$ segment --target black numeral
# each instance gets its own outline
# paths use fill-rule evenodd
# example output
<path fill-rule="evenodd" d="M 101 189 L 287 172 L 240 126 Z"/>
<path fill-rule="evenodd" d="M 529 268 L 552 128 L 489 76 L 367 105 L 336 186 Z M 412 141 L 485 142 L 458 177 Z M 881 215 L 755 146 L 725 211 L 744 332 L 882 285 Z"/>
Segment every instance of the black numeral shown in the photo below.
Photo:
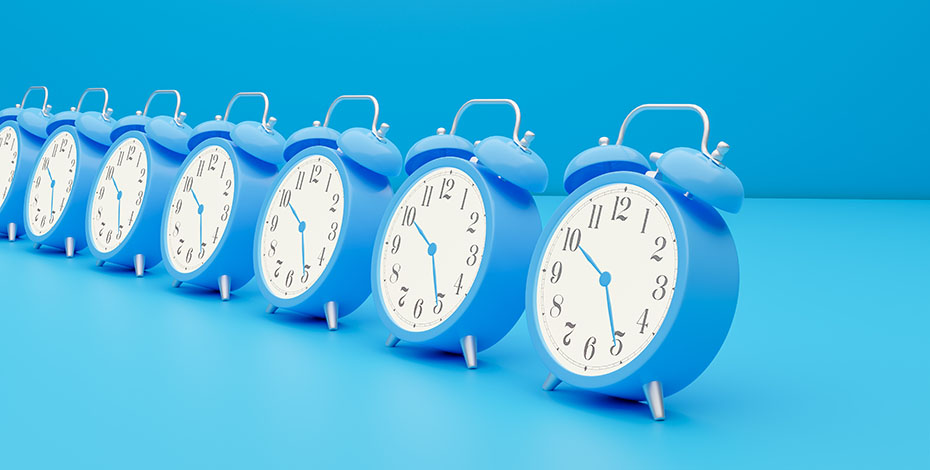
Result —
<path fill-rule="evenodd" d="M 590 218 L 588 228 L 593 229 L 598 229 L 601 215 L 603 209 L 603 205 L 597 204 L 592 205 L 592 209 Z"/>
<path fill-rule="evenodd" d="M 652 255 L 652 256 L 649 258 L 658 262 L 664 258 L 657 254 L 664 249 L 667 245 L 667 241 L 665 237 L 660 236 L 655 239 L 655 245 L 659 247 Z"/>
<path fill-rule="evenodd" d="M 561 294 L 557 294 L 553 297 L 552 304 L 549 310 L 549 313 L 552 318 L 557 318 L 561 313 L 562 309 L 562 305 L 564 302 L 564 298 Z"/>
<path fill-rule="evenodd" d="M 615 196 L 615 202 L 612 215 L 611 220 L 618 220 L 625 221 L 628 217 L 622 214 L 631 207 L 631 199 L 625 196 L 621 198 L 620 196 Z"/>
<path fill-rule="evenodd" d="M 581 240 L 581 233 L 580 229 L 573 229 L 570 227 L 566 227 L 566 231 L 567 233 L 563 245 L 563 251 L 571 251 L 573 252 L 577 250 Z"/>
<path fill-rule="evenodd" d="M 563 266 L 561 261 L 558 261 L 552 265 L 551 272 L 552 275 L 549 281 L 553 284 L 557 283 L 561 278 L 562 274 Z"/>

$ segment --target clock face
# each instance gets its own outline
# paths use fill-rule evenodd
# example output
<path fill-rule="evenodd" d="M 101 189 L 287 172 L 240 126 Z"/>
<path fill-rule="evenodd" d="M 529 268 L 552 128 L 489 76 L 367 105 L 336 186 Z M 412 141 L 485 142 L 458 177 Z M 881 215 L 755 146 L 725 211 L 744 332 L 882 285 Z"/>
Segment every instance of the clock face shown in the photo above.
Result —
<path fill-rule="evenodd" d="M 183 171 L 171 199 L 165 234 L 167 243 L 168 259 L 174 269 L 181 273 L 189 273 L 195 271 L 211 258 L 226 230 L 235 196 L 235 174 L 230 156 L 224 148 L 216 145 L 212 145 L 204 148 L 194 157 Z"/>
<path fill-rule="evenodd" d="M 6 199 L 11 187 L 15 172 L 18 153 L 18 147 L 17 134 L 13 127 L 8 126 L 0 130 L 0 207 L 2 207 Z"/>
<path fill-rule="evenodd" d="M 311 155 L 304 158 L 283 177 L 276 188 L 264 221 L 260 239 L 261 259 L 261 276 L 270 292 L 279 298 L 286 299 L 293 298 L 307 291 L 317 280 L 328 264 L 341 232 L 344 208 L 343 186 L 339 171 L 332 161 L 320 155 Z"/>
<path fill-rule="evenodd" d="M 600 187 L 581 198 L 565 213 L 543 252 L 535 286 L 536 311 L 527 313 L 537 315 L 541 337 L 550 355 L 567 371 L 586 376 L 599 376 L 618 370 L 638 356 L 651 342 L 666 317 L 676 286 L 678 262 L 677 238 L 667 212 L 655 197 L 643 188 L 630 184 L 611 184 Z"/>
<path fill-rule="evenodd" d="M 408 188 L 390 218 L 379 257 L 380 292 L 384 307 L 395 324 L 408 331 L 423 331 L 434 328 L 450 317 L 469 294 L 482 261 L 486 240 L 486 211 L 480 192 L 471 177 L 461 170 L 445 167 L 428 172 Z"/>
<path fill-rule="evenodd" d="M 46 234 L 55 226 L 70 197 L 75 175 L 77 160 L 77 154 L 74 138 L 70 132 L 62 131 L 55 135 L 46 145 L 45 150 L 40 157 L 38 165 L 29 188 L 28 198 L 29 202 L 27 220 L 32 233 L 39 236 Z"/>
<path fill-rule="evenodd" d="M 140 140 L 133 137 L 125 140 L 114 150 L 102 168 L 102 172 L 92 195 L 91 220 L 91 241 L 96 249 L 104 253 L 112 251 L 121 244 L 136 222 L 145 194 L 147 179 L 146 175 L 148 163 L 145 148 Z"/>

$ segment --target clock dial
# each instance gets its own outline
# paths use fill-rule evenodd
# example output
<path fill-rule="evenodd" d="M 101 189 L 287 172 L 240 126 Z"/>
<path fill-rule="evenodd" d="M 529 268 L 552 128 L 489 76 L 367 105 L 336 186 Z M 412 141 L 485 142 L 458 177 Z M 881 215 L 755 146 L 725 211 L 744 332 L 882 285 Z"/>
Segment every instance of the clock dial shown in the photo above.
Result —
<path fill-rule="evenodd" d="M 18 147 L 17 134 L 13 127 L 5 127 L 0 133 L 0 207 L 2 207 L 10 190 L 15 172 L 18 153 Z"/>
<path fill-rule="evenodd" d="M 91 218 L 91 241 L 96 249 L 103 253 L 110 252 L 121 244 L 136 222 L 145 194 L 147 180 L 148 162 L 144 146 L 138 138 L 127 138 L 115 149 L 104 165 L 92 197 Z"/>
<path fill-rule="evenodd" d="M 333 162 L 319 154 L 306 157 L 285 175 L 276 188 L 264 220 L 261 235 L 261 276 L 269 290 L 276 296 L 284 299 L 293 298 L 307 291 L 317 280 L 328 264 L 341 232 L 344 208 L 343 186 L 339 171 Z"/>
<path fill-rule="evenodd" d="M 441 168 L 429 172 L 409 187 L 391 216 L 380 253 L 380 292 L 386 310 L 394 323 L 407 331 L 422 331 L 436 327 L 452 315 L 470 292 L 482 260 L 486 241 L 486 215 L 484 202 L 474 180 L 463 171 L 451 168 Z"/>
<path fill-rule="evenodd" d="M 676 285 L 678 264 L 677 239 L 667 212 L 655 197 L 643 188 L 630 184 L 611 184 L 599 188 L 586 195 L 566 212 L 545 248 L 536 281 L 536 313 L 542 339 L 551 356 L 566 369 L 579 375 L 598 376 L 620 369 L 639 355 L 653 339 L 666 317 Z"/>
<path fill-rule="evenodd" d="M 192 272 L 201 267 L 213 254 L 226 230 L 235 194 L 235 174 L 230 156 L 223 147 L 212 145 L 203 149 L 194 157 L 183 171 L 174 193 L 171 197 L 166 231 L 168 259 L 174 269 L 182 273 Z"/>
<path fill-rule="evenodd" d="M 62 131 L 55 135 L 47 145 L 38 162 L 38 167 L 34 173 L 27 197 L 29 201 L 27 220 L 32 233 L 39 236 L 46 234 L 54 227 L 69 200 L 74 180 L 77 161 L 77 155 L 74 138 L 70 132 Z"/>

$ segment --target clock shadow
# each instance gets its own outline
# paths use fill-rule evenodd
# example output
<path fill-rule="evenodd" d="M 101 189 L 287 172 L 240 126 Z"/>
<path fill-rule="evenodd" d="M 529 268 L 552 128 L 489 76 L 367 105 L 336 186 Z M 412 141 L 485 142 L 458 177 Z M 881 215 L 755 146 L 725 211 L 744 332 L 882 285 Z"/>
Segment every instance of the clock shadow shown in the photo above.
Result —
<path fill-rule="evenodd" d="M 267 320 L 280 325 L 293 328 L 319 330 L 329 333 L 325 318 L 296 312 L 283 309 L 279 309 L 278 311 L 272 314 L 262 310 L 260 315 Z M 342 330 L 352 330 L 351 323 L 346 324 L 341 317 L 338 325 L 338 329 L 332 333 L 337 333 Z"/>
<path fill-rule="evenodd" d="M 652 421 L 652 415 L 648 404 L 633 400 L 629 400 L 573 387 L 563 383 L 554 391 L 545 392 L 552 400 L 573 408 L 595 413 L 601 416 L 605 416 L 603 412 L 608 411 L 612 412 L 609 416 L 624 420 L 631 419 L 642 419 Z M 675 419 L 674 414 L 666 407 L 667 419 Z"/>
<path fill-rule="evenodd" d="M 390 348 L 384 347 L 383 342 L 380 347 L 386 353 L 416 365 L 421 366 L 426 366 L 447 371 L 451 369 L 460 369 L 464 372 L 469 370 L 466 366 L 464 355 L 459 352 L 449 352 L 413 344 L 405 344 L 402 340 L 397 346 Z M 483 370 L 497 370 L 501 368 L 495 363 L 482 360 L 482 354 L 478 353 L 478 368 L 473 370 L 479 374 Z"/>

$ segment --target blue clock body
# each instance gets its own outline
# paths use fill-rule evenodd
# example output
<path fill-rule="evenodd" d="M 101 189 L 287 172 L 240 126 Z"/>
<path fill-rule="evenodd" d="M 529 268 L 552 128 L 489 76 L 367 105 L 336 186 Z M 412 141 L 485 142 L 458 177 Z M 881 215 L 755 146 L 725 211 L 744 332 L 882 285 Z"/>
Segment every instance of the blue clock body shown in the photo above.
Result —
<path fill-rule="evenodd" d="M 326 317 L 325 305 L 332 301 L 338 306 L 337 319 L 350 314 L 369 297 L 371 290 L 368 269 L 375 244 L 375 238 L 379 223 L 393 194 L 388 176 L 393 176 L 401 171 L 402 158 L 396 147 L 386 139 L 367 129 L 353 128 L 341 133 L 327 127 L 314 126 L 297 131 L 287 141 L 283 157 L 289 162 L 283 167 L 265 199 L 255 232 L 253 261 L 260 291 L 274 308 L 283 308 L 303 314 L 320 317 Z M 275 189 L 291 170 L 305 160 L 319 157 L 329 160 L 338 170 L 343 190 L 343 215 L 339 237 L 325 269 L 314 284 L 301 294 L 292 298 L 282 298 L 272 293 L 261 273 L 261 232 L 267 215 L 276 195 Z"/>
<path fill-rule="evenodd" d="M 71 110 L 55 114 L 46 128 L 48 138 L 39 152 L 39 156 L 43 155 L 48 147 L 60 133 L 70 133 L 74 141 L 76 164 L 74 170 L 74 178 L 70 196 L 52 228 L 42 235 L 35 234 L 26 222 L 26 234 L 35 244 L 66 250 L 66 239 L 73 238 L 73 251 L 77 252 L 85 248 L 87 244 L 85 222 L 89 195 L 99 167 L 112 142 L 110 136 L 116 120 L 100 112 L 94 111 L 79 112 Z M 40 157 L 36 163 L 28 181 L 33 181 L 36 172 L 40 171 Z M 29 200 L 24 202 L 24 214 L 28 214 Z"/>
<path fill-rule="evenodd" d="M 128 268 L 135 268 L 136 255 L 143 255 L 141 270 L 152 268 L 162 261 L 159 233 L 165 202 L 168 197 L 171 184 L 176 178 L 178 169 L 188 152 L 187 144 L 192 130 L 186 123 L 179 123 L 171 116 L 148 117 L 136 114 L 119 119 L 110 136 L 113 143 L 102 162 L 107 162 L 124 141 L 137 139 L 144 149 L 147 162 L 145 193 L 135 221 L 120 244 L 111 251 L 103 252 L 97 249 L 93 243 L 88 243 L 88 249 L 96 259 Z M 92 236 L 92 205 L 88 203 L 85 223 L 88 241 Z M 97 187 L 99 180 L 104 177 L 105 168 L 102 164 L 90 188 Z"/>
<path fill-rule="evenodd" d="M 254 275 L 252 251 L 254 240 L 256 220 L 262 208 L 263 196 L 267 191 L 278 169 L 277 162 L 283 162 L 283 150 L 285 139 L 275 131 L 266 129 L 261 122 L 245 121 L 235 125 L 225 120 L 218 119 L 200 124 L 194 128 L 187 145 L 191 150 L 176 174 L 181 176 L 202 150 L 210 146 L 219 146 L 229 154 L 235 177 L 233 188 L 233 201 L 230 208 L 228 224 L 213 253 L 199 268 L 187 273 L 177 271 L 167 259 L 169 255 L 167 245 L 168 221 L 172 201 L 169 195 L 164 204 L 160 234 L 162 257 L 167 260 L 164 264 L 169 274 L 179 283 L 191 284 L 213 290 L 222 290 L 220 276 L 228 276 L 229 292 L 244 286 Z M 167 194 L 174 194 L 181 183 L 180 177 L 175 180 Z"/>
<path fill-rule="evenodd" d="M 12 129 L 16 137 L 15 151 L 17 156 L 13 169 L 12 180 L 6 195 L 0 197 L 0 232 L 12 240 L 25 235 L 24 204 L 25 195 L 30 179 L 30 169 L 35 167 L 39 152 L 45 142 L 48 135 L 46 129 L 52 117 L 37 108 L 24 108 L 18 106 L 0 110 L 0 132 L 8 128 Z M 9 229 L 11 223 L 16 225 L 12 234 Z"/>

